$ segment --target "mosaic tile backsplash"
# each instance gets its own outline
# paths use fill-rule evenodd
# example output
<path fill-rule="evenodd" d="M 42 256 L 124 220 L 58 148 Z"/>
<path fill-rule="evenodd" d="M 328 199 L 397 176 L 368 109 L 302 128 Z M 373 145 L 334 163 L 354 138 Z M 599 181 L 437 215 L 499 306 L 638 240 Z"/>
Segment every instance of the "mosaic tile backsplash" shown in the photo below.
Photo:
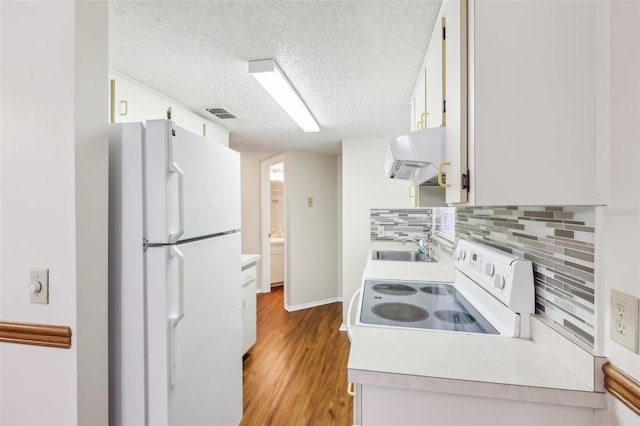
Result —
<path fill-rule="evenodd" d="M 432 223 L 432 209 L 372 209 L 370 217 L 370 234 L 371 240 L 401 241 L 408 238 L 423 238 L 428 241 L 431 237 Z M 379 237 L 378 230 L 379 225 L 384 227 L 384 235 Z"/>
<path fill-rule="evenodd" d="M 576 207 L 476 207 L 476 208 L 456 208 L 456 237 L 479 241 L 530 260 L 533 264 L 536 295 L 536 313 L 542 314 L 562 328 L 567 333 L 590 348 L 594 347 L 595 325 L 594 306 L 595 295 L 594 278 L 594 227 L 595 221 L 594 208 Z"/>
<path fill-rule="evenodd" d="M 536 313 L 545 316 L 575 340 L 593 348 L 595 332 L 594 328 L 595 320 L 594 310 L 595 292 L 594 281 L 595 223 L 594 208 L 582 207 L 465 207 L 456 209 L 456 240 L 462 238 L 478 241 L 502 250 L 531 260 L 533 264 L 536 295 Z M 400 240 L 406 238 L 426 238 L 432 241 L 432 209 L 409 209 L 405 210 L 371 210 L 371 240 Z M 379 225 L 385 226 L 385 237 L 376 236 Z"/>

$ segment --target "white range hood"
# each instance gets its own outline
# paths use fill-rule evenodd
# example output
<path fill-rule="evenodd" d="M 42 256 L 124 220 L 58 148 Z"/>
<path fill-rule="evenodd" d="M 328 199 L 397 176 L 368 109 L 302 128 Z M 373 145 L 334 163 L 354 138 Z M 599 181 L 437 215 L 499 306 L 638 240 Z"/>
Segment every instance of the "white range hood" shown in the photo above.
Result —
<path fill-rule="evenodd" d="M 385 172 L 389 178 L 407 180 L 414 185 L 419 185 L 437 178 L 439 164 L 445 161 L 445 127 L 434 127 L 416 131 L 397 137 L 390 142 L 385 163 Z"/>

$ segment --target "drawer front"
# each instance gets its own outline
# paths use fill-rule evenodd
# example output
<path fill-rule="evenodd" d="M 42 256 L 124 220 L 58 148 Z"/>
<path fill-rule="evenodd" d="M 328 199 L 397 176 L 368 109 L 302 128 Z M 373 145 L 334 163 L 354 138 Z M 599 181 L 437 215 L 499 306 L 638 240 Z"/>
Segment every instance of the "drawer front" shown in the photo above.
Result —
<path fill-rule="evenodd" d="M 243 269 L 241 274 L 242 278 L 241 286 L 243 288 L 256 283 L 257 269 L 255 264 L 252 264 L 247 267 Z"/>

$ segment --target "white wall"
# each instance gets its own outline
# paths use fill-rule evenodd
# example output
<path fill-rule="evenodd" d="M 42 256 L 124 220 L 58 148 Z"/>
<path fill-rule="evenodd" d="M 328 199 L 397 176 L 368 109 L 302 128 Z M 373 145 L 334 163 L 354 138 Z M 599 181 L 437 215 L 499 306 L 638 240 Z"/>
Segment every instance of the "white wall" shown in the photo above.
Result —
<path fill-rule="evenodd" d="M 409 208 L 408 185 L 407 181 L 398 181 L 387 178 L 383 167 L 390 138 L 388 139 L 368 139 L 344 140 L 342 146 L 342 207 L 343 211 L 342 220 L 342 250 L 343 256 L 342 261 L 343 303 L 343 322 L 346 317 L 349 302 L 353 294 L 361 284 L 362 274 L 366 263 L 370 236 L 370 209 L 375 208 Z"/>
<path fill-rule="evenodd" d="M 248 254 L 260 254 L 260 228 L 261 224 L 260 219 L 260 199 L 261 183 L 260 179 L 261 169 L 261 160 L 270 154 L 250 152 L 241 152 L 241 197 L 242 219 L 242 252 Z"/>
<path fill-rule="evenodd" d="M 261 199 L 261 160 L 271 155 L 270 153 L 247 151 L 241 153 L 241 243 L 242 253 L 247 254 L 261 254 Z M 260 292 L 260 286 L 263 270 L 262 266 L 265 260 L 261 259 L 257 264 L 257 288 Z M 235 149 L 231 143 L 230 148 Z"/>
<path fill-rule="evenodd" d="M 341 299 L 343 295 L 343 287 L 342 283 L 343 275 L 343 255 L 342 251 L 343 243 L 342 245 L 343 235 L 342 212 L 342 168 L 342 155 L 338 155 L 336 160 L 337 176 L 337 192 L 336 196 L 337 200 L 337 209 L 336 213 L 337 217 L 337 248 L 336 252 L 337 260 L 337 274 L 338 278 L 337 283 L 337 294 Z"/>
<path fill-rule="evenodd" d="M 103 424 L 108 415 L 108 284 L 107 277 L 108 259 L 108 147 L 105 99 L 107 95 L 108 46 L 108 8 L 106 2 L 94 2 L 78 1 L 76 5 L 75 98 L 75 185 L 76 293 L 76 330 L 77 370 L 78 424 Z"/>
<path fill-rule="evenodd" d="M 0 342 L 0 424 L 14 425 L 27 424 L 67 425 L 72 424 L 106 424 L 108 415 L 107 382 L 107 170 L 106 139 L 107 95 L 107 4 L 103 2 L 0 2 L 1 20 L 0 131 L 0 213 L 2 233 L 0 239 L 0 319 L 7 321 L 68 325 L 72 330 L 72 349 L 57 349 Z M 50 303 L 46 305 L 30 304 L 26 287 L 31 267 L 47 267 L 50 272 Z"/>
<path fill-rule="evenodd" d="M 613 1 L 609 3 L 610 22 L 609 59 L 610 84 L 609 149 L 609 202 L 607 206 L 596 208 L 596 229 L 598 233 L 596 245 L 597 261 L 597 312 L 603 316 L 600 322 L 604 336 L 603 348 L 605 354 L 615 366 L 619 367 L 634 378 L 640 381 L 640 356 L 624 348 L 610 339 L 609 326 L 610 309 L 609 304 L 611 288 L 640 298 L 640 271 L 637 266 L 640 255 L 640 120 L 640 79 L 640 2 Z M 638 424 L 638 417 L 622 404 L 609 395 L 608 410 L 600 414 L 597 424 L 621 425 Z"/>
<path fill-rule="evenodd" d="M 301 151 L 287 151 L 285 155 L 285 219 L 287 223 L 287 229 L 285 233 L 285 282 L 285 303 L 288 309 L 294 309 L 319 303 L 338 300 L 337 283 L 337 261 L 336 257 L 337 243 L 337 164 L 335 156 Z M 313 197 L 313 207 L 308 207 L 308 197 Z"/>

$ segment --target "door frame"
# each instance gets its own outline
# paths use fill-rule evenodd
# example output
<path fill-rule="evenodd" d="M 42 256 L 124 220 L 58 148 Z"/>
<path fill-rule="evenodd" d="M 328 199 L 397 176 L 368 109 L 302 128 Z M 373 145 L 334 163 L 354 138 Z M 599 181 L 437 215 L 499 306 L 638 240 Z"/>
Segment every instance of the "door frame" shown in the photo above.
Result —
<path fill-rule="evenodd" d="M 258 291 L 262 293 L 267 293 L 271 292 L 271 247 L 269 235 L 271 220 L 271 194 L 270 179 L 269 175 L 271 166 L 279 163 L 283 163 L 285 178 L 283 185 L 284 235 L 284 255 L 285 269 L 283 286 L 286 300 L 287 286 L 287 264 L 288 236 L 286 206 L 286 168 L 285 153 L 280 153 L 261 161 L 261 227 L 260 238 L 262 259 L 261 266 L 261 282 Z"/>

